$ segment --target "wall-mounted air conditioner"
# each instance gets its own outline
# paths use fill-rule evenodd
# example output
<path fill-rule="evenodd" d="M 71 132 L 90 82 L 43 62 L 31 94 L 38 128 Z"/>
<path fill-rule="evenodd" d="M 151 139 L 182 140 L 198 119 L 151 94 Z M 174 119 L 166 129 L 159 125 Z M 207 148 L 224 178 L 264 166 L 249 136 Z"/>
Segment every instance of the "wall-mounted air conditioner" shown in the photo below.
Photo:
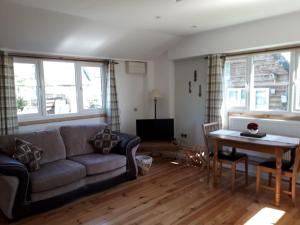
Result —
<path fill-rule="evenodd" d="M 126 61 L 126 72 L 127 74 L 140 75 L 146 75 L 147 73 L 147 64 L 146 62 L 132 61 Z"/>

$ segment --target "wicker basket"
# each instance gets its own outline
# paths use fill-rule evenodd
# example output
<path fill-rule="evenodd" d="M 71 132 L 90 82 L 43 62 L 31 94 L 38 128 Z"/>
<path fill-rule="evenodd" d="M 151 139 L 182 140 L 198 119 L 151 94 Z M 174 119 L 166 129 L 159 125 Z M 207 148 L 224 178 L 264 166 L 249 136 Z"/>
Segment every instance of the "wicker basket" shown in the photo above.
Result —
<path fill-rule="evenodd" d="M 136 156 L 137 166 L 138 164 L 138 170 L 140 175 L 144 175 L 147 174 L 150 169 L 151 166 L 153 161 L 153 158 L 149 156 L 143 155 L 138 155 L 140 156 Z"/>

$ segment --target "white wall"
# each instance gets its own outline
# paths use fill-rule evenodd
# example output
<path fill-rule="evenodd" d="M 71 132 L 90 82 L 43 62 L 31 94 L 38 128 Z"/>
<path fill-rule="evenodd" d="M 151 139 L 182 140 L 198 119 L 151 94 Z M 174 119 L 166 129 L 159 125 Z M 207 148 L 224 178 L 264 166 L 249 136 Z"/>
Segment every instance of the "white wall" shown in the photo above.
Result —
<path fill-rule="evenodd" d="M 300 12 L 298 12 L 289 14 L 242 24 L 205 32 L 190 36 L 182 40 L 174 47 L 169 50 L 168 55 L 170 59 L 178 59 L 216 53 L 222 53 L 261 48 L 300 43 L 300 31 L 299 26 L 300 16 Z"/>
<path fill-rule="evenodd" d="M 287 121 L 283 120 L 267 119 L 252 118 L 234 117 L 230 117 L 229 120 L 229 128 L 232 129 L 241 131 L 246 129 L 248 123 L 254 122 L 258 124 L 259 125 L 259 129 L 261 132 L 265 132 L 271 134 L 280 135 L 284 135 L 294 137 L 300 137 L 300 122 L 298 121 Z"/>
<path fill-rule="evenodd" d="M 205 120 L 205 108 L 207 80 L 207 61 L 202 57 L 195 57 L 197 58 L 186 59 L 175 61 L 175 136 L 181 143 L 185 145 L 204 144 L 203 140 L 202 125 Z M 192 92 L 193 93 L 189 94 L 188 89 L 188 82 L 192 80 Z M 196 82 L 193 81 L 194 77 L 194 70 L 197 70 L 198 77 Z M 200 83 L 202 87 L 202 96 L 200 97 L 198 96 Z M 181 133 L 187 134 L 187 139 L 181 139 Z"/>
<path fill-rule="evenodd" d="M 147 61 L 147 75 L 134 75 L 126 74 L 124 61 L 117 61 L 120 63 L 115 66 L 116 70 L 116 82 L 118 94 L 119 107 L 120 111 L 120 116 L 121 130 L 126 133 L 135 134 L 136 132 L 136 119 L 141 119 L 150 117 L 149 109 L 152 105 L 152 103 L 149 99 L 149 91 L 153 86 L 154 69 L 154 65 L 152 61 Z"/>
<path fill-rule="evenodd" d="M 161 94 L 161 98 L 158 99 L 157 106 L 157 118 L 174 118 L 175 103 L 175 99 L 174 84 L 175 86 L 174 77 L 174 62 L 168 59 L 168 56 L 166 51 L 165 53 L 159 56 L 154 59 L 155 72 L 154 79 L 154 87 L 159 90 Z M 151 117 L 149 118 L 153 118 L 153 113 L 152 112 Z M 153 100 L 151 100 L 153 106 Z"/>

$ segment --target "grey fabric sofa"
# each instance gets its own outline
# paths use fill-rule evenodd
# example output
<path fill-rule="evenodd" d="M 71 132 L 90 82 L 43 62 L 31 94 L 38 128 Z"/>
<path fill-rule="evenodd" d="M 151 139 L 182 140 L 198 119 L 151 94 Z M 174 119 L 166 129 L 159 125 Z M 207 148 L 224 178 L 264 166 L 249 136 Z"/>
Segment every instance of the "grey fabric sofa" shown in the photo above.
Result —
<path fill-rule="evenodd" d="M 56 130 L 52 130 L 19 134 L 0 137 L 0 208 L 8 219 L 17 219 L 36 212 L 42 211 L 59 206 L 79 196 L 99 191 L 127 180 L 134 179 L 137 177 L 137 167 L 135 159 L 135 154 L 140 142 L 138 137 L 121 133 L 117 133 L 121 140 L 117 146 L 112 149 L 112 153 L 105 155 L 96 153 L 87 140 L 106 125 L 102 125 L 72 126 L 63 126 Z M 30 173 L 23 164 L 10 157 L 14 150 L 16 136 L 25 140 L 43 149 L 43 156 L 40 170 Z"/>

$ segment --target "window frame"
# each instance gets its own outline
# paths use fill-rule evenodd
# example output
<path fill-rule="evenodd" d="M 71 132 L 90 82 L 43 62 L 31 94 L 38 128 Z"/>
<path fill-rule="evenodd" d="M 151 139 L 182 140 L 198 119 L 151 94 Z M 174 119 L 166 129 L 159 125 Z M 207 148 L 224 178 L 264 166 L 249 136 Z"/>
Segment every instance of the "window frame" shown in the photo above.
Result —
<path fill-rule="evenodd" d="M 297 87 L 296 85 L 297 67 L 299 67 L 298 72 L 299 70 L 298 78 L 299 76 L 299 88 L 300 86 L 300 49 L 291 49 L 289 50 L 269 51 L 258 53 L 241 56 L 237 56 L 229 57 L 231 59 L 235 59 L 235 58 L 239 59 L 244 57 L 248 59 L 247 65 L 248 63 L 247 79 L 246 88 L 247 98 L 246 107 L 230 107 L 225 110 L 230 113 L 233 112 L 249 112 L 274 115 L 279 114 L 300 114 L 300 104 L 298 109 L 296 109 L 296 91 Z M 254 98 L 251 91 L 255 92 L 254 83 L 254 71 L 253 56 L 258 55 L 270 54 L 275 53 L 281 53 L 283 52 L 289 52 L 291 53 L 289 72 L 288 91 L 288 95 L 287 110 L 255 110 L 251 105 L 252 98 Z M 226 85 L 224 92 L 227 96 L 226 89 Z M 300 90 L 299 92 L 299 99 L 300 97 Z M 255 104 L 255 98 L 254 101 Z"/>
<path fill-rule="evenodd" d="M 242 90 L 245 89 L 246 95 L 246 103 L 247 101 L 247 93 L 246 88 L 227 88 L 227 90 L 226 99 L 229 100 L 229 93 L 230 91 L 238 93 L 237 94 L 239 102 L 240 101 L 241 101 Z M 245 104 L 245 107 L 241 106 L 235 106 L 229 108 L 245 108 L 246 106 Z"/>
<path fill-rule="evenodd" d="M 25 120 L 32 120 L 36 118 L 41 118 L 42 116 L 42 110 L 41 112 L 42 105 L 41 98 L 38 97 L 42 95 L 41 84 L 39 77 L 39 63 L 37 59 L 25 58 L 21 58 L 17 57 L 19 58 L 14 58 L 13 63 L 19 63 L 30 64 L 34 64 L 35 66 L 35 72 L 36 84 L 37 92 L 36 90 L 37 104 L 38 104 L 37 107 L 38 112 L 37 113 L 33 113 L 23 114 L 18 115 L 18 119 Z"/>
<path fill-rule="evenodd" d="M 267 108 L 269 108 L 270 102 L 269 100 L 270 94 L 266 92 L 268 92 L 271 90 L 268 88 L 253 88 L 253 94 L 254 92 L 253 96 L 256 96 L 251 99 L 254 100 L 250 103 L 252 103 L 250 107 L 252 109 L 250 110 L 255 112 L 260 111 L 268 111 L 268 110 L 256 109 L 255 110 L 257 102 L 257 100 L 256 102 L 257 98 L 257 91 L 265 91 L 266 93 L 267 98 L 266 100 L 267 104 Z M 276 110 L 269 110 L 270 111 L 278 111 Z"/>
<path fill-rule="evenodd" d="M 100 67 L 100 72 L 102 71 L 101 87 L 102 91 L 102 98 L 101 96 L 102 104 L 102 111 L 103 113 L 104 103 L 104 90 L 105 86 L 104 83 L 104 79 L 103 75 L 105 70 L 104 65 L 105 64 L 101 64 L 101 66 L 99 66 L 99 63 L 91 62 L 78 62 L 76 71 L 77 75 L 76 74 L 78 80 L 79 80 L 80 87 L 78 91 L 77 89 L 78 94 L 78 98 L 81 100 L 77 104 L 79 108 L 79 104 L 82 112 L 82 114 L 89 113 L 87 114 L 94 113 L 92 114 L 99 113 L 99 109 L 86 109 L 84 108 L 83 95 L 83 88 L 82 79 L 81 68 L 84 67 Z"/>
<path fill-rule="evenodd" d="M 40 65 L 41 71 L 40 69 L 40 74 L 42 81 L 43 85 L 42 87 L 42 91 L 43 97 L 42 95 L 43 101 L 43 117 L 46 118 L 56 118 L 65 117 L 69 115 L 72 117 L 72 116 L 77 115 L 82 115 L 79 108 L 78 104 L 78 100 L 79 102 L 77 91 L 78 93 L 78 86 L 80 89 L 80 85 L 79 87 L 77 82 L 76 68 L 76 64 L 77 62 L 66 60 L 48 59 L 41 59 L 40 61 L 41 67 Z M 73 63 L 74 65 L 75 86 L 76 92 L 75 90 L 76 96 L 77 112 L 72 113 L 56 114 L 47 114 L 46 109 L 46 96 L 45 83 L 44 68 L 43 63 L 44 61 L 55 62 L 64 62 Z"/>
<path fill-rule="evenodd" d="M 295 113 L 300 113 L 300 103 L 299 105 L 299 109 L 297 106 L 297 100 L 298 100 L 300 101 L 300 95 L 300 91 L 297 92 L 297 91 L 297 87 L 300 88 L 300 49 L 298 49 L 294 51 L 293 62 L 294 60 L 294 66 L 293 71 L 292 78 L 291 82 L 292 86 L 293 97 L 292 102 L 291 111 Z M 299 74 L 297 73 L 298 71 L 299 73 Z M 298 95 L 297 97 L 297 94 L 298 92 Z M 299 98 L 299 99 L 296 98 L 298 97 Z"/>
<path fill-rule="evenodd" d="M 247 64 L 246 73 L 245 91 L 246 93 L 246 101 L 245 106 L 237 106 L 228 108 L 227 105 L 228 104 L 225 104 L 227 108 L 226 110 L 229 111 L 236 111 L 241 112 L 248 111 L 249 99 L 249 79 L 248 75 L 251 71 L 251 68 L 249 68 L 249 60 L 248 56 L 232 56 L 234 57 L 230 57 L 230 59 L 241 59 L 239 60 L 245 59 Z M 228 97 L 226 91 L 227 87 L 226 86 L 226 82 L 224 79 L 224 86 L 225 100 L 229 100 L 226 98 Z"/>
<path fill-rule="evenodd" d="M 41 120 L 45 121 L 49 120 L 50 121 L 54 119 L 62 119 L 64 118 L 69 119 L 75 117 L 83 117 L 91 115 L 93 117 L 96 115 L 100 115 L 104 114 L 104 103 L 103 105 L 104 97 L 104 63 L 67 60 L 52 59 L 40 58 L 36 59 L 34 58 L 30 58 L 14 57 L 13 60 L 14 63 L 30 63 L 35 64 L 36 68 L 37 93 L 38 109 L 38 113 L 30 114 L 18 114 L 18 121 L 22 123 L 23 122 L 37 121 Z M 77 109 L 76 113 L 55 114 L 51 115 L 47 114 L 45 104 L 46 100 L 45 89 L 45 81 L 43 63 L 44 61 L 67 62 L 74 63 L 76 96 Z M 81 68 L 83 66 L 100 67 L 102 72 L 101 74 L 102 78 L 102 108 L 96 109 L 83 109 L 82 87 Z"/>

